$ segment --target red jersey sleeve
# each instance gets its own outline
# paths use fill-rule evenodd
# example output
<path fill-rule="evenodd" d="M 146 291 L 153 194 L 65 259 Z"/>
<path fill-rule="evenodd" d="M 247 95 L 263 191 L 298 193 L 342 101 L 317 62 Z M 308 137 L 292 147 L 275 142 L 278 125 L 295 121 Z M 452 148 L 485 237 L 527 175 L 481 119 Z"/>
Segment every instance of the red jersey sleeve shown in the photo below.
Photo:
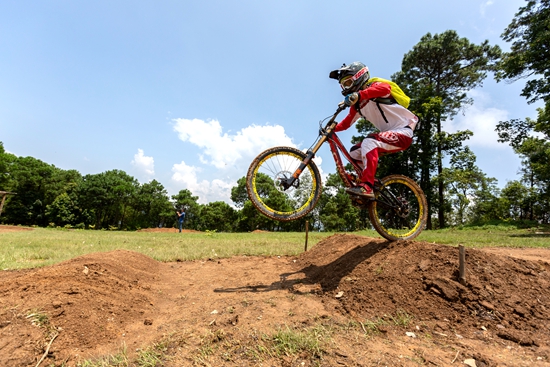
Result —
<path fill-rule="evenodd" d="M 358 113 L 354 107 L 350 107 L 350 111 L 346 117 L 336 125 L 334 131 L 337 132 L 345 130 L 349 128 L 354 120 L 354 116 Z"/>
<path fill-rule="evenodd" d="M 369 100 L 375 98 L 389 98 L 391 95 L 391 86 L 388 84 L 380 82 L 374 82 L 366 89 L 359 92 L 361 100 Z"/>

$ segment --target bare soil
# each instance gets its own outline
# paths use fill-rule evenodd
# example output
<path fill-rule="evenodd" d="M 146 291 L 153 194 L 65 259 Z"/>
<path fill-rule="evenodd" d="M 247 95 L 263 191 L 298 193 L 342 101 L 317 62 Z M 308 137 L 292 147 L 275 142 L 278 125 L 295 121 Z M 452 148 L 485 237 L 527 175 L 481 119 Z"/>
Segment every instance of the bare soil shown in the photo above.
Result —
<path fill-rule="evenodd" d="M 158 366 L 448 366 L 456 365 L 497 366 L 550 366 L 550 249 L 466 249 L 466 285 L 458 281 L 458 248 L 423 242 L 392 242 L 349 234 L 339 234 L 327 238 L 297 257 L 238 257 L 187 262 L 161 263 L 141 254 L 124 250 L 86 255 L 53 266 L 36 269 L 0 272 L 0 366 L 75 366 L 83 360 L 115 355 L 124 349 L 132 365 L 138 365 L 140 356 L 156 347 Z M 275 335 L 277 331 L 316 335 L 322 342 L 318 349 L 278 352 Z"/>

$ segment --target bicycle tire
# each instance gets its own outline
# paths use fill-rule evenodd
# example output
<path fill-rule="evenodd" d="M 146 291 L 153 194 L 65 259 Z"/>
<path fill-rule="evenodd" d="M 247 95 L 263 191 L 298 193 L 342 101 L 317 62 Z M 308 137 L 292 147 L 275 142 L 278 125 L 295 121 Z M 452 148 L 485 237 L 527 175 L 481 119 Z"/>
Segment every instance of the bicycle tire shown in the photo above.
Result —
<path fill-rule="evenodd" d="M 427 218 L 427 200 L 420 186 L 414 181 L 408 177 L 401 175 L 391 175 L 380 179 L 381 184 L 379 190 L 375 193 L 376 199 L 371 202 L 368 208 L 369 218 L 376 231 L 383 237 L 391 241 L 408 240 L 416 238 L 426 226 Z M 396 207 L 402 208 L 396 211 Z"/>
<path fill-rule="evenodd" d="M 293 186 L 285 190 L 277 183 L 279 178 L 288 178 L 295 172 L 306 156 L 302 151 L 289 147 L 275 147 L 266 150 L 258 155 L 251 164 L 247 173 L 246 180 L 247 195 L 258 211 L 269 218 L 281 221 L 292 221 L 303 217 L 314 209 L 321 195 L 321 178 L 318 168 L 313 161 L 306 166 Z"/>

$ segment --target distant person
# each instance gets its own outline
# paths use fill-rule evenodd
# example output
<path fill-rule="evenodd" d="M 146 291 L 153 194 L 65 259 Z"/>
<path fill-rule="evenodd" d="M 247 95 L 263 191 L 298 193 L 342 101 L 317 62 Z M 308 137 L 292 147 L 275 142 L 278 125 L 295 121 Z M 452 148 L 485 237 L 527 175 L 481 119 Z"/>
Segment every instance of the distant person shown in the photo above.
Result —
<path fill-rule="evenodd" d="M 180 209 L 177 211 L 179 230 L 180 234 L 182 232 L 183 224 L 185 218 L 186 212 L 185 214 L 185 209 Z"/>

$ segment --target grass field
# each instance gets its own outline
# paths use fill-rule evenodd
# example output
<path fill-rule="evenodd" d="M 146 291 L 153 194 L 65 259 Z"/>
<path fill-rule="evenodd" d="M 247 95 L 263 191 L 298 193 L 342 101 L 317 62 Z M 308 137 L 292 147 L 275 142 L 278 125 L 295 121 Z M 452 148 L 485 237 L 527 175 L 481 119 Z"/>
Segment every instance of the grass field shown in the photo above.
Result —
<path fill-rule="evenodd" d="M 216 233 L 212 232 L 176 233 L 71 230 L 37 228 L 32 231 L 21 231 L 0 233 L 0 269 L 4 270 L 40 267 L 50 265 L 85 254 L 95 252 L 105 252 L 120 249 L 124 249 L 139 252 L 160 261 L 181 261 L 214 258 L 223 258 L 240 255 L 253 256 L 273 256 L 296 255 L 304 251 L 305 233 L 272 233 L 268 232 L 238 233 Z M 550 235 L 548 229 L 521 229 L 514 226 L 505 226 L 499 225 L 467 228 L 424 231 L 416 240 L 451 245 L 461 244 L 468 247 L 550 247 Z M 334 234 L 330 232 L 309 232 L 308 237 L 308 248 L 312 247 L 321 240 Z M 352 232 L 357 235 L 381 238 L 375 231 Z"/>

